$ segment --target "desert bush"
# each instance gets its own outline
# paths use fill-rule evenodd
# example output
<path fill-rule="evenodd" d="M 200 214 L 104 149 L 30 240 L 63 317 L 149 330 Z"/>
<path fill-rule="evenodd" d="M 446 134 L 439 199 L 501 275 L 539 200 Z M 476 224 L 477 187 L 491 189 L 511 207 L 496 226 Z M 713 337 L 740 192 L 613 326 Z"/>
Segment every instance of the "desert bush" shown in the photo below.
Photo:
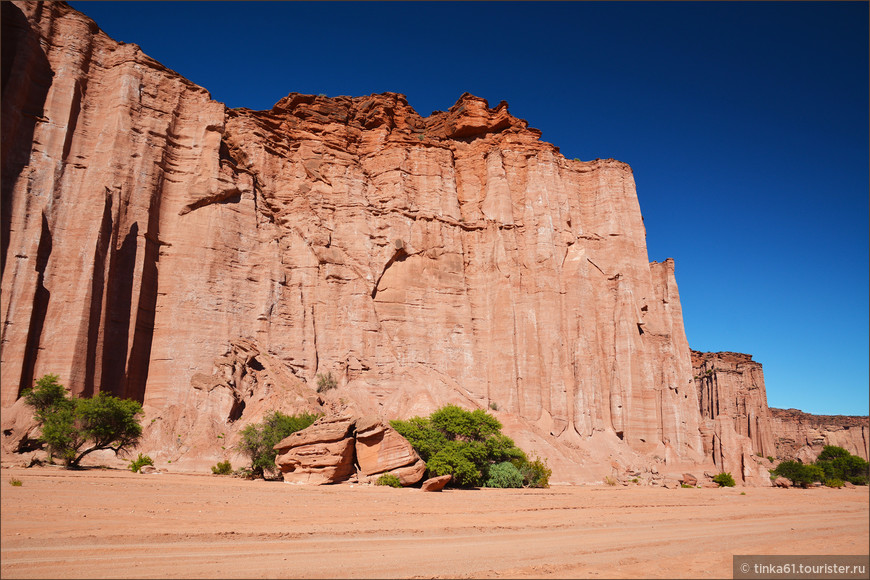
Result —
<path fill-rule="evenodd" d="M 277 410 L 265 415 L 263 423 L 248 424 L 240 433 L 241 438 L 236 448 L 251 459 L 251 466 L 252 478 L 265 478 L 267 473 L 271 474 L 278 470 L 275 464 L 277 453 L 273 446 L 286 437 L 311 425 L 321 415 L 305 412 L 298 415 L 286 415 Z"/>
<path fill-rule="evenodd" d="M 867 461 L 860 457 L 853 455 L 843 448 L 829 445 L 824 447 L 814 464 L 823 470 L 826 479 L 847 481 L 857 485 L 866 485 L 870 466 Z"/>
<path fill-rule="evenodd" d="M 694 488 L 697 486 L 690 485 L 685 483 L 681 483 L 681 488 Z"/>
<path fill-rule="evenodd" d="M 833 488 L 841 488 L 844 486 L 844 482 L 842 480 L 834 478 L 835 479 L 825 479 L 823 483 L 825 486 Z"/>
<path fill-rule="evenodd" d="M 605 476 L 604 481 L 605 484 L 612 487 L 617 485 L 617 479 L 611 476 Z"/>
<path fill-rule="evenodd" d="M 47 445 L 50 455 L 56 455 L 62 458 L 67 468 L 75 468 L 86 455 L 96 450 L 113 450 L 115 454 L 135 446 L 141 437 L 142 429 L 138 417 L 142 412 L 141 404 L 133 400 L 117 398 L 102 392 L 91 398 L 68 398 L 65 389 L 58 383 L 56 375 L 46 375 L 37 380 L 35 388 L 26 390 L 23 396 L 27 404 L 35 409 L 34 415 L 42 428 L 41 441 Z"/>
<path fill-rule="evenodd" d="M 732 476 L 729 472 L 722 472 L 717 475 L 713 478 L 713 482 L 717 483 L 721 487 L 735 487 L 735 482 Z"/>
<path fill-rule="evenodd" d="M 216 475 L 232 475 L 233 471 L 230 461 L 227 460 L 222 462 L 218 462 L 216 465 L 211 467 L 212 473 Z"/>
<path fill-rule="evenodd" d="M 481 485 L 488 481 L 493 465 L 508 462 L 523 475 L 524 486 L 546 487 L 551 473 L 545 462 L 538 459 L 530 462 L 524 452 L 516 446 L 513 440 L 500 432 L 501 423 L 483 410 L 468 411 L 454 405 L 448 405 L 434 412 L 428 418 L 416 417 L 406 420 L 395 420 L 390 422 L 391 426 L 408 440 L 427 465 L 430 476 L 449 474 L 453 476 L 451 483 L 463 487 L 471 487 Z"/>
<path fill-rule="evenodd" d="M 232 473 L 233 477 L 245 479 L 254 479 L 252 473 L 252 469 L 248 467 L 241 467 L 237 469 Z"/>
<path fill-rule="evenodd" d="M 375 485 L 382 486 L 387 486 L 395 488 L 399 488 L 403 487 L 401 481 L 399 477 L 391 473 L 384 473 L 377 479 Z"/>
<path fill-rule="evenodd" d="M 21 480 L 17 478 L 13 477 L 9 479 L 9 484 L 13 486 L 22 486 L 23 484 Z"/>
<path fill-rule="evenodd" d="M 780 463 L 772 472 L 773 474 L 784 477 L 792 481 L 793 485 L 798 485 L 802 487 L 809 487 L 813 482 L 820 481 L 825 478 L 825 472 L 821 467 L 814 465 L 806 465 L 794 460 L 788 460 Z"/>
<path fill-rule="evenodd" d="M 317 375 L 317 392 L 322 393 L 329 390 L 337 388 L 337 383 L 331 372 L 325 375 L 321 373 Z"/>
<path fill-rule="evenodd" d="M 549 488 L 549 479 L 552 474 L 552 469 L 549 468 L 545 459 L 536 458 L 531 461 L 526 460 L 520 466 L 520 470 L 523 475 L 524 481 L 524 486 L 535 488 Z"/>
<path fill-rule="evenodd" d="M 131 461 L 129 467 L 133 472 L 139 472 L 141 468 L 146 465 L 150 465 L 153 466 L 153 460 L 148 455 L 144 455 L 140 452 L 138 455 L 137 459 Z"/>
<path fill-rule="evenodd" d="M 522 488 L 524 481 L 522 473 L 509 461 L 505 461 L 493 465 L 489 468 L 488 477 L 484 485 L 487 487 L 498 488 Z"/>

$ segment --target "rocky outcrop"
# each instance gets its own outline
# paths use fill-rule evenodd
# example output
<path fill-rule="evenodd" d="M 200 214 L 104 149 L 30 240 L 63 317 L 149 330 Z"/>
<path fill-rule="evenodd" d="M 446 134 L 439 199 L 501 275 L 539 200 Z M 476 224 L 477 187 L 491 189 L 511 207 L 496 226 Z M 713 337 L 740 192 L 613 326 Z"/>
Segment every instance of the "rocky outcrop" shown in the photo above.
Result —
<path fill-rule="evenodd" d="M 701 420 L 701 430 L 705 453 L 712 453 L 713 461 L 720 471 L 730 472 L 737 481 L 765 486 L 770 485 L 766 464 L 757 458 L 775 454 L 773 431 L 767 400 L 762 365 L 752 360 L 752 355 L 730 352 L 707 353 L 691 351 L 695 386 L 697 390 Z"/>
<path fill-rule="evenodd" d="M 835 445 L 867 460 L 870 449 L 870 417 L 814 415 L 794 409 L 783 409 L 771 408 L 772 423 L 776 438 L 776 456 L 783 459 L 800 459 L 805 462 L 814 461 L 825 445 Z"/>
<path fill-rule="evenodd" d="M 277 452 L 276 462 L 286 483 L 326 484 L 342 482 L 357 474 L 357 481 L 363 482 L 372 481 L 382 474 L 390 473 L 398 477 L 404 486 L 413 485 L 421 480 L 426 470 L 426 465 L 413 449 L 409 442 L 391 427 L 371 418 L 358 419 L 347 416 L 321 417 L 307 428 L 292 434 L 275 445 Z"/>

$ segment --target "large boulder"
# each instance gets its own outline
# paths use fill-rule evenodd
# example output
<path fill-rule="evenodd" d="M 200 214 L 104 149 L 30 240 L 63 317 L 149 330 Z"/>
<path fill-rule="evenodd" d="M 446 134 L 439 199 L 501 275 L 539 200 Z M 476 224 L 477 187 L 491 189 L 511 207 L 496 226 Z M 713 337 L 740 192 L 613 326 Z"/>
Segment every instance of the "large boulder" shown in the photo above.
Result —
<path fill-rule="evenodd" d="M 785 477 L 779 476 L 773 482 L 776 487 L 788 488 L 791 487 L 791 481 Z"/>
<path fill-rule="evenodd" d="M 274 446 L 277 451 L 276 464 L 281 470 L 285 482 L 292 483 L 325 484 L 347 481 L 358 469 L 361 477 L 360 481 L 371 480 L 384 473 L 390 473 L 398 477 L 403 486 L 413 485 L 421 480 L 426 470 L 426 465 L 406 439 L 388 425 L 377 419 L 371 418 L 360 419 L 346 415 L 321 418 L 304 430 L 294 433 Z"/>
<path fill-rule="evenodd" d="M 353 418 L 345 416 L 321 418 L 304 430 L 292 434 L 274 446 L 278 453 L 275 464 L 280 468 L 285 482 L 292 483 L 327 484 L 343 481 L 355 472 L 354 461 L 354 441 L 352 432 L 355 422 Z"/>
<path fill-rule="evenodd" d="M 421 490 L 424 491 L 429 491 L 431 492 L 440 491 L 447 485 L 453 476 L 448 474 L 431 478 L 426 480 L 423 484 Z"/>
<path fill-rule="evenodd" d="M 364 418 L 357 421 L 356 425 L 355 444 L 356 458 L 361 473 L 366 476 L 371 476 L 389 472 L 397 476 L 404 486 L 412 485 L 420 481 L 426 471 L 426 465 L 407 440 L 390 426 L 377 419 L 369 418 Z"/>

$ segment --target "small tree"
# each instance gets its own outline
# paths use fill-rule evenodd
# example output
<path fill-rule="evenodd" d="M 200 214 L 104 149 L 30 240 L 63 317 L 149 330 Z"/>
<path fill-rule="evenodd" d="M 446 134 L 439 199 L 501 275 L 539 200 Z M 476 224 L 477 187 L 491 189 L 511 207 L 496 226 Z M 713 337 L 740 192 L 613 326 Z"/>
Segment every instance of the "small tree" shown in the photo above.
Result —
<path fill-rule="evenodd" d="M 828 445 L 824 447 L 814 464 L 822 469 L 827 479 L 846 481 L 856 485 L 866 485 L 870 464 L 861 457 L 853 455 L 841 447 Z"/>
<path fill-rule="evenodd" d="M 813 483 L 817 481 L 822 481 L 825 477 L 825 473 L 822 468 L 814 465 L 805 465 L 797 461 L 791 460 L 780 462 L 780 464 L 771 472 L 775 475 L 781 476 L 791 480 L 794 485 L 799 485 L 802 487 L 808 487 Z"/>
<path fill-rule="evenodd" d="M 241 439 L 237 446 L 238 450 L 246 454 L 251 460 L 251 478 L 265 478 L 265 473 L 274 473 L 277 469 L 275 462 L 277 455 L 274 445 L 286 437 L 311 425 L 320 415 L 305 412 L 299 415 L 286 415 L 277 410 L 265 416 L 263 423 L 250 424 L 241 431 Z"/>
<path fill-rule="evenodd" d="M 111 450 L 116 453 L 134 447 L 143 433 L 137 417 L 142 413 L 141 404 L 136 401 L 119 398 L 103 393 L 91 398 L 68 398 L 65 390 L 57 381 L 57 375 L 45 375 L 37 381 L 34 388 L 24 393 L 25 402 L 36 410 L 34 414 L 42 429 L 40 440 L 48 446 L 49 452 L 62 458 L 67 468 L 77 467 L 86 455 L 97 450 Z"/>

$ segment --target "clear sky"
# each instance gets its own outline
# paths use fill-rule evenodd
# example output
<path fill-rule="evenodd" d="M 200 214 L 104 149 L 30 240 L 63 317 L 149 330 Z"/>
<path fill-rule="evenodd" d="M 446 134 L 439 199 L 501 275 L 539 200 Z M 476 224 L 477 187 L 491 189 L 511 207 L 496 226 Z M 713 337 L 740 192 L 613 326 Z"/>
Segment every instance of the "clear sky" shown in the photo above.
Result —
<path fill-rule="evenodd" d="M 650 261 L 674 257 L 688 340 L 695 350 L 746 352 L 764 366 L 769 405 L 821 414 L 868 414 L 869 191 L 868 140 L 868 2 L 530 2 L 313 2 L 72 2 L 114 39 L 140 45 L 145 53 L 204 87 L 227 106 L 267 109 L 289 92 L 356 96 L 388 91 L 403 93 L 420 115 L 449 108 L 464 91 L 489 99 L 491 107 L 506 99 L 513 115 L 526 119 L 569 158 L 617 158 L 632 165 L 646 227 Z"/>

